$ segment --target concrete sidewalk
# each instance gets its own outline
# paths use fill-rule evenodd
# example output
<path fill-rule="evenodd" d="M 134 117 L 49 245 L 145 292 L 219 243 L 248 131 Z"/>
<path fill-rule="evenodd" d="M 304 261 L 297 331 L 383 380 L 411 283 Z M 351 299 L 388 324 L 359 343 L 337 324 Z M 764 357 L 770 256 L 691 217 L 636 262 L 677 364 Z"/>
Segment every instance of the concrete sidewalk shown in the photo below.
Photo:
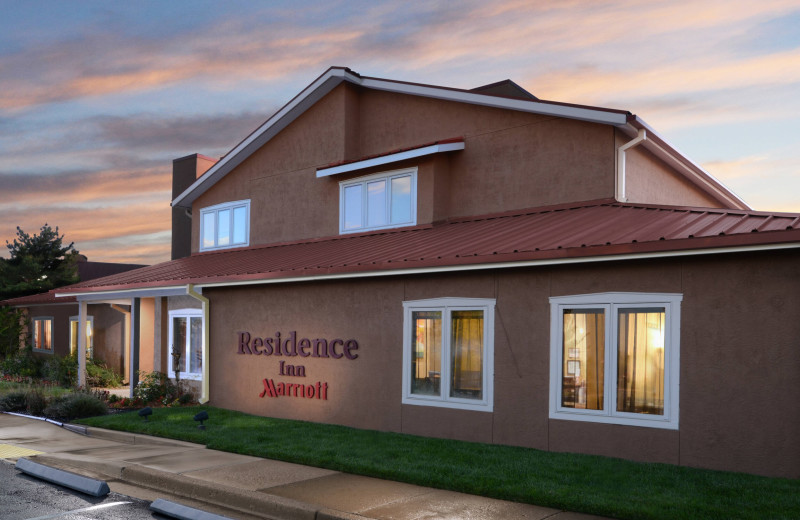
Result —
<path fill-rule="evenodd" d="M 162 498 L 230 517 L 244 519 L 263 518 L 286 520 L 374 519 L 378 520 L 463 519 L 589 520 L 597 517 L 360 476 L 307 466 L 207 449 L 202 445 L 80 426 L 65 425 L 74 431 L 43 421 L 0 413 L 0 457 L 10 461 L 23 457 L 50 466 L 106 481 L 112 491 L 149 500 Z"/>

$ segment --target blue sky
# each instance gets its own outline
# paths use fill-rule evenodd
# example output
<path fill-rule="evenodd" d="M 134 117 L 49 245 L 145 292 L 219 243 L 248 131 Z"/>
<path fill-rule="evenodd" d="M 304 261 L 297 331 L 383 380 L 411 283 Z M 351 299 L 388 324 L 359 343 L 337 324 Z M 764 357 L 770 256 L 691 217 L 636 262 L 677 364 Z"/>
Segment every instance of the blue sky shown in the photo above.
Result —
<path fill-rule="evenodd" d="M 541 99 L 625 109 L 638 115 L 757 210 L 800 212 L 800 4 L 797 0 L 644 2 L 639 0 L 531 2 L 523 0 L 443 2 L 328 1 L 324 2 L 190 1 L 73 2 L 0 0 L 0 217 L 0 240 L 12 240 L 17 225 L 32 233 L 46 222 L 56 226 L 91 260 L 152 263 L 169 259 L 170 161 L 193 152 L 221 156 L 331 65 L 347 66 L 364 75 L 464 88 L 511 78 Z"/>

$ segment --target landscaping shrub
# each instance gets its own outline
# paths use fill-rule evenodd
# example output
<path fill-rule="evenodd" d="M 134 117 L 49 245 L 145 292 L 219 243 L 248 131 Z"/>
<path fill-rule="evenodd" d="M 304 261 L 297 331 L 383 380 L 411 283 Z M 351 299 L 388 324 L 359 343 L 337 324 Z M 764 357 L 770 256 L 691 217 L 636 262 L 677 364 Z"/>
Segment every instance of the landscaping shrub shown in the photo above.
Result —
<path fill-rule="evenodd" d="M 108 410 L 105 402 L 94 394 L 85 392 L 77 392 L 64 397 L 54 399 L 51 403 L 44 411 L 45 416 L 65 421 L 81 418 L 97 416 L 106 414 Z"/>
<path fill-rule="evenodd" d="M 64 387 L 74 387 L 77 383 L 77 378 L 78 364 L 76 355 L 63 357 L 53 356 L 45 360 L 41 366 L 41 377 L 44 379 Z"/>
<path fill-rule="evenodd" d="M 31 415 L 41 415 L 47 406 L 47 399 L 43 393 L 38 389 L 34 388 L 25 393 L 26 412 Z"/>
<path fill-rule="evenodd" d="M 30 348 L 20 352 L 16 355 L 8 357 L 1 362 L 0 366 L 0 370 L 5 374 L 23 377 L 39 377 L 40 373 L 41 361 L 33 356 Z"/>
<path fill-rule="evenodd" d="M 22 412 L 26 410 L 26 392 L 18 391 L 14 392 L 11 392 L 0 397 L 0 411 L 7 412 Z"/>
<path fill-rule="evenodd" d="M 87 374 L 87 385 L 91 387 L 122 387 L 123 377 L 113 370 L 109 368 L 104 364 L 99 362 L 95 362 L 91 360 L 87 360 L 86 370 Z"/>
<path fill-rule="evenodd" d="M 172 382 L 167 375 L 159 372 L 152 372 L 144 375 L 134 390 L 134 397 L 146 403 L 159 402 L 170 402 L 178 398 L 182 392 L 180 391 L 179 387 Z"/>

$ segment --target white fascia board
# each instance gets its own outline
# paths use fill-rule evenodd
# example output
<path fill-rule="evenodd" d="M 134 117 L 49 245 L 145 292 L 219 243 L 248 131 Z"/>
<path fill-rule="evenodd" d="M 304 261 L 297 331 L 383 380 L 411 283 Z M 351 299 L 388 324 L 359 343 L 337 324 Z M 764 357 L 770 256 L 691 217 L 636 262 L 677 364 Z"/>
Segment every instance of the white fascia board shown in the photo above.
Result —
<path fill-rule="evenodd" d="M 401 83 L 372 78 L 360 78 L 359 84 L 367 88 L 465 103 L 561 117 L 618 126 L 625 125 L 627 121 L 627 114 L 590 108 L 547 103 L 538 101 L 498 97 L 483 94 L 431 86 Z"/>
<path fill-rule="evenodd" d="M 599 263 L 613 261 L 630 261 L 663 258 L 695 256 L 718 254 L 740 253 L 779 250 L 800 249 L 800 242 L 796 243 L 755 245 L 660 252 L 622 254 L 521 261 L 418 268 L 412 268 L 392 270 L 378 270 L 370 272 L 346 273 L 301 277 L 277 278 L 230 282 L 196 283 L 195 288 L 230 287 L 305 282 L 411 275 L 514 268 Z"/>
<path fill-rule="evenodd" d="M 116 290 L 68 293 L 60 294 L 55 295 L 58 297 L 67 297 L 74 296 L 80 301 L 92 302 L 94 301 L 103 302 L 113 300 L 128 300 L 133 298 L 159 297 L 185 295 L 187 286 L 183 285 L 158 288 L 142 288 L 126 290 Z"/>
<path fill-rule="evenodd" d="M 319 178 L 338 174 L 401 161 L 408 159 L 439 153 L 459 150 L 463 150 L 465 146 L 464 142 L 455 142 L 453 143 L 443 143 L 383 156 L 332 167 L 317 169 L 316 177 Z"/>
<path fill-rule="evenodd" d="M 172 201 L 172 207 L 190 207 L 192 202 L 209 187 L 246 159 L 249 155 L 286 127 L 306 110 L 343 81 L 346 75 L 350 75 L 346 70 L 339 68 L 331 68 L 300 93 L 233 149 Z"/>

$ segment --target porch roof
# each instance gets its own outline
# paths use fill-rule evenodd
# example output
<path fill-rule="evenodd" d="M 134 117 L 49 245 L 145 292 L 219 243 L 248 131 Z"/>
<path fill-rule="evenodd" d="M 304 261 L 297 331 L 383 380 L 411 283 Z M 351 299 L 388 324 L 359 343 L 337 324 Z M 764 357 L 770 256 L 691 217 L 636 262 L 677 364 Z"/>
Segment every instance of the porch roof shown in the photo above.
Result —
<path fill-rule="evenodd" d="M 450 220 L 427 225 L 195 254 L 188 257 L 73 285 L 56 291 L 63 295 L 73 295 L 197 285 L 203 287 L 394 275 L 415 273 L 502 268 L 546 264 L 591 262 L 665 256 L 706 254 L 759 249 L 800 248 L 800 214 L 772 213 L 741 210 L 680 207 L 619 203 L 609 199 Z"/>

